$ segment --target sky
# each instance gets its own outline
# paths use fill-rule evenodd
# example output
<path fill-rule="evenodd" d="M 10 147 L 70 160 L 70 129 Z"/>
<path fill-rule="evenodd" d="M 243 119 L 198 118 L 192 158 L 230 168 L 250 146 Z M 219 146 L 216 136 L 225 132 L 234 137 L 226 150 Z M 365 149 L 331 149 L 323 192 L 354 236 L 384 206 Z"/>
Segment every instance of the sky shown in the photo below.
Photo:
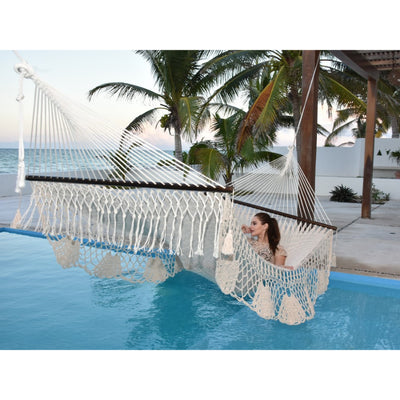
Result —
<path fill-rule="evenodd" d="M 138 97 L 131 101 L 112 98 L 103 93 L 94 96 L 89 103 L 87 96 L 88 91 L 102 83 L 120 81 L 131 83 L 157 91 L 149 66 L 143 58 L 131 50 L 17 50 L 16 52 L 9 50 L 0 50 L 0 122 L 0 147 L 17 147 L 18 143 L 19 121 L 19 103 L 15 100 L 19 92 L 20 78 L 13 67 L 20 62 L 20 56 L 31 65 L 38 76 L 43 80 L 71 99 L 92 109 L 113 126 L 120 128 L 126 127 L 132 119 L 152 107 L 157 106 L 156 102 L 146 101 Z M 174 145 L 173 137 L 161 128 L 148 124 L 141 137 L 162 149 L 173 149 Z M 25 79 L 23 84 L 24 96 L 23 102 L 25 142 L 29 144 L 29 134 L 33 100 L 34 82 Z M 277 145 L 290 145 L 293 140 L 293 129 L 280 131 Z M 319 116 L 320 122 L 327 126 L 332 122 L 327 116 L 327 110 L 320 107 Z M 213 135 L 208 128 L 199 134 L 199 138 L 212 139 Z M 185 141 L 182 146 L 187 149 L 191 144 Z M 319 143 L 323 142 L 321 137 Z"/>
<path fill-rule="evenodd" d="M 149 66 L 133 49 L 160 48 L 166 49 L 187 48 L 268 48 L 272 49 L 287 48 L 302 49 L 324 48 L 382 48 L 382 42 L 371 40 L 365 35 L 365 44 L 361 42 L 352 43 L 352 36 L 336 33 L 315 34 L 325 27 L 326 21 L 315 18 L 313 26 L 304 24 L 300 35 L 293 35 L 291 30 L 281 28 L 298 26 L 300 22 L 299 16 L 303 5 L 310 6 L 315 2 L 307 0 L 299 5 L 296 1 L 285 13 L 285 25 L 274 19 L 255 25 L 246 19 L 241 21 L 240 28 L 218 17 L 223 11 L 226 18 L 235 12 L 234 8 L 228 9 L 221 4 L 205 0 L 202 8 L 196 8 L 196 15 L 191 15 L 192 25 L 175 23 L 182 20 L 179 7 L 182 3 L 177 0 L 168 3 L 170 7 L 175 5 L 172 19 L 168 19 L 168 8 L 163 1 L 136 5 L 132 19 L 122 20 L 108 18 L 113 11 L 125 11 L 127 2 L 115 0 L 112 8 L 97 4 L 94 10 L 92 1 L 84 2 L 70 1 L 67 7 L 63 2 L 55 11 L 54 3 L 40 0 L 33 4 L 24 0 L 15 4 L 8 4 L 0 33 L 0 147 L 17 147 L 18 136 L 19 106 L 15 100 L 19 89 L 19 77 L 14 70 L 14 65 L 20 61 L 12 51 L 16 50 L 34 69 L 40 78 L 72 99 L 89 107 L 117 128 L 124 128 L 135 117 L 156 104 L 138 98 L 131 102 L 110 98 L 104 93 L 95 96 L 90 103 L 86 97 L 89 90 L 99 84 L 115 81 L 124 81 L 156 90 Z M 141 136 L 161 149 L 173 149 L 173 137 L 159 127 L 149 125 Z M 24 80 L 24 93 L 25 141 L 29 141 L 30 117 L 33 101 L 33 82 Z M 293 130 L 282 130 L 278 136 L 278 145 L 288 145 L 293 143 Z M 319 123 L 329 130 L 333 121 L 327 117 L 327 108 L 320 108 L 318 114 Z M 31 18 L 42 5 L 56 17 L 50 18 L 47 13 Z M 269 5 L 269 15 L 282 12 L 277 5 Z M 363 10 L 356 7 L 359 18 L 370 16 Z M 335 27 L 348 26 L 341 18 L 337 18 Z M 207 131 L 200 133 L 199 138 L 211 138 L 212 134 Z M 330 11 L 332 18 L 342 15 L 336 8 Z M 248 35 L 258 30 L 265 35 Z M 324 143 L 323 137 L 318 137 L 318 146 Z M 346 8 L 350 13 L 353 6 L 346 3 Z M 271 36 L 270 31 L 278 31 L 278 26 L 281 31 Z M 191 144 L 183 142 L 184 150 Z M 145 14 L 151 14 L 151 20 L 146 19 Z M 196 20 L 204 23 L 199 27 Z M 254 6 L 263 3 L 255 1 Z"/>
<path fill-rule="evenodd" d="M 131 50 L 53 50 L 49 51 L 39 50 L 17 50 L 18 55 L 28 62 L 40 78 L 69 98 L 90 108 L 113 126 L 120 128 L 126 127 L 133 118 L 157 104 L 153 102 L 143 100 L 138 98 L 131 102 L 110 97 L 105 94 L 96 95 L 89 103 L 87 96 L 89 90 L 102 83 L 120 81 L 136 84 L 156 91 L 150 69 L 142 57 Z M 19 75 L 14 70 L 14 66 L 20 62 L 14 52 L 9 50 L 0 50 L 0 147 L 16 147 L 18 139 L 19 125 L 19 104 L 16 100 L 19 90 Z M 173 137 L 161 129 L 149 125 L 141 136 L 164 149 L 173 149 Z M 24 79 L 24 102 L 25 137 L 28 141 L 30 120 L 32 110 L 34 85 L 32 81 Z"/>

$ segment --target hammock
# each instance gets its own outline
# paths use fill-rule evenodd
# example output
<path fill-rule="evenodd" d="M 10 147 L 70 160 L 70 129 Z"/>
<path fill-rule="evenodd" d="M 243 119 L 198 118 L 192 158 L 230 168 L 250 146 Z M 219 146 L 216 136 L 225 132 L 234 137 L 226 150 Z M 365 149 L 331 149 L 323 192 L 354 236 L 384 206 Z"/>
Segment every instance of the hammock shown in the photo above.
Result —
<path fill-rule="evenodd" d="M 333 228 L 297 163 L 291 149 L 288 155 L 235 179 L 228 188 L 212 180 L 153 146 L 131 132 L 108 126 L 90 110 L 73 102 L 39 79 L 29 65 L 22 63 L 15 67 L 21 75 L 21 91 L 18 100 L 22 102 L 22 80 L 27 77 L 36 84 L 30 144 L 27 154 L 26 176 L 22 125 L 20 132 L 19 172 L 16 191 L 20 191 L 25 179 L 31 182 L 32 192 L 30 204 L 23 214 L 18 210 L 12 226 L 42 232 L 48 239 L 62 268 L 80 267 L 90 274 L 102 278 L 122 279 L 133 283 L 148 282 L 160 283 L 184 269 L 190 270 L 218 284 L 223 293 L 231 295 L 266 319 L 275 319 L 287 324 L 298 324 L 312 318 L 317 297 L 327 289 L 330 268 L 333 263 Z M 287 263 L 293 270 L 271 264 L 257 255 L 240 229 L 259 210 L 275 213 L 281 230 L 281 243 L 288 253 Z"/>

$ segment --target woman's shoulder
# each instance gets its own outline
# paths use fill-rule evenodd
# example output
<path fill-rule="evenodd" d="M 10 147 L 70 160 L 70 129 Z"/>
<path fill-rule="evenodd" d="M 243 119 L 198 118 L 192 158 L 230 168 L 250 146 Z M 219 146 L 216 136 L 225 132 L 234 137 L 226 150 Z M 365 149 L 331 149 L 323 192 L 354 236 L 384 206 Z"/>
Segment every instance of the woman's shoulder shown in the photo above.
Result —
<path fill-rule="evenodd" d="M 276 250 L 275 255 L 287 256 L 287 253 L 283 246 L 279 245 L 278 245 Z"/>

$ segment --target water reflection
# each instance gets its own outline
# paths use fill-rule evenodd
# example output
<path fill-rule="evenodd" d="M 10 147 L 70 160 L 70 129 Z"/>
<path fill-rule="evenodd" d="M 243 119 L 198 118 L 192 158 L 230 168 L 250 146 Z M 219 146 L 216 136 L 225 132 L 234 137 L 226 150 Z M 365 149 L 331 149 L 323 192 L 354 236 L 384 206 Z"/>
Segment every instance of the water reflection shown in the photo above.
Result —
<path fill-rule="evenodd" d="M 134 285 L 123 281 L 93 278 L 92 288 L 93 292 L 93 301 L 96 306 L 107 308 L 114 308 L 125 313 L 125 322 L 129 329 L 129 333 L 125 343 L 125 349 L 187 349 L 204 337 L 210 329 L 219 324 L 221 320 L 229 318 L 243 307 L 232 298 L 223 294 L 215 284 L 193 273 L 186 271 L 182 271 L 174 277 L 158 285 L 147 283 Z"/>
<path fill-rule="evenodd" d="M 123 345 L 125 349 L 300 349 L 375 349 L 400 348 L 400 339 L 398 333 L 400 326 L 400 307 L 399 300 L 382 296 L 367 296 L 363 293 L 335 288 L 331 288 L 317 301 L 315 318 L 301 325 L 289 326 L 276 321 L 264 320 L 248 308 L 229 296 L 224 295 L 215 284 L 191 272 L 183 271 L 160 285 L 146 283 L 135 285 L 121 281 L 93 278 L 93 301 L 97 306 L 114 310 L 123 314 L 126 331 Z M 391 314 L 395 316 L 395 323 L 379 310 L 384 310 L 389 300 L 392 304 Z"/>
<path fill-rule="evenodd" d="M 127 348 L 146 349 L 187 349 L 195 342 L 205 335 L 208 330 L 222 319 L 226 318 L 235 313 L 238 307 L 230 298 L 222 294 L 216 285 L 201 277 L 187 271 L 183 271 L 175 277 L 156 287 L 156 295 L 152 298 L 153 312 L 140 322 L 131 319 L 132 328 L 126 343 Z"/>

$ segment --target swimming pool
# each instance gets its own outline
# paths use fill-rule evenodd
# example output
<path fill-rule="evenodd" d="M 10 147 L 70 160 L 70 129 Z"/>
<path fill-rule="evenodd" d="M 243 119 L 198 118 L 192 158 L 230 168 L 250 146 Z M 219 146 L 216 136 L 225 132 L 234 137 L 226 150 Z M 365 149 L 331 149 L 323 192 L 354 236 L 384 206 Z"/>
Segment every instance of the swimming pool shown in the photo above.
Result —
<path fill-rule="evenodd" d="M 21 234 L 3 228 L 0 233 L 0 349 L 207 349 L 305 349 L 400 349 L 400 281 L 337 273 L 332 272 L 328 291 L 317 300 L 315 318 L 297 326 L 288 326 L 275 321 L 264 320 L 245 306 L 229 296 L 223 294 L 215 284 L 191 272 L 183 271 L 172 278 L 158 285 L 148 283 L 136 285 L 122 281 L 96 278 L 88 275 L 80 269 L 63 269 L 56 262 L 51 247 L 46 240 Z"/>

